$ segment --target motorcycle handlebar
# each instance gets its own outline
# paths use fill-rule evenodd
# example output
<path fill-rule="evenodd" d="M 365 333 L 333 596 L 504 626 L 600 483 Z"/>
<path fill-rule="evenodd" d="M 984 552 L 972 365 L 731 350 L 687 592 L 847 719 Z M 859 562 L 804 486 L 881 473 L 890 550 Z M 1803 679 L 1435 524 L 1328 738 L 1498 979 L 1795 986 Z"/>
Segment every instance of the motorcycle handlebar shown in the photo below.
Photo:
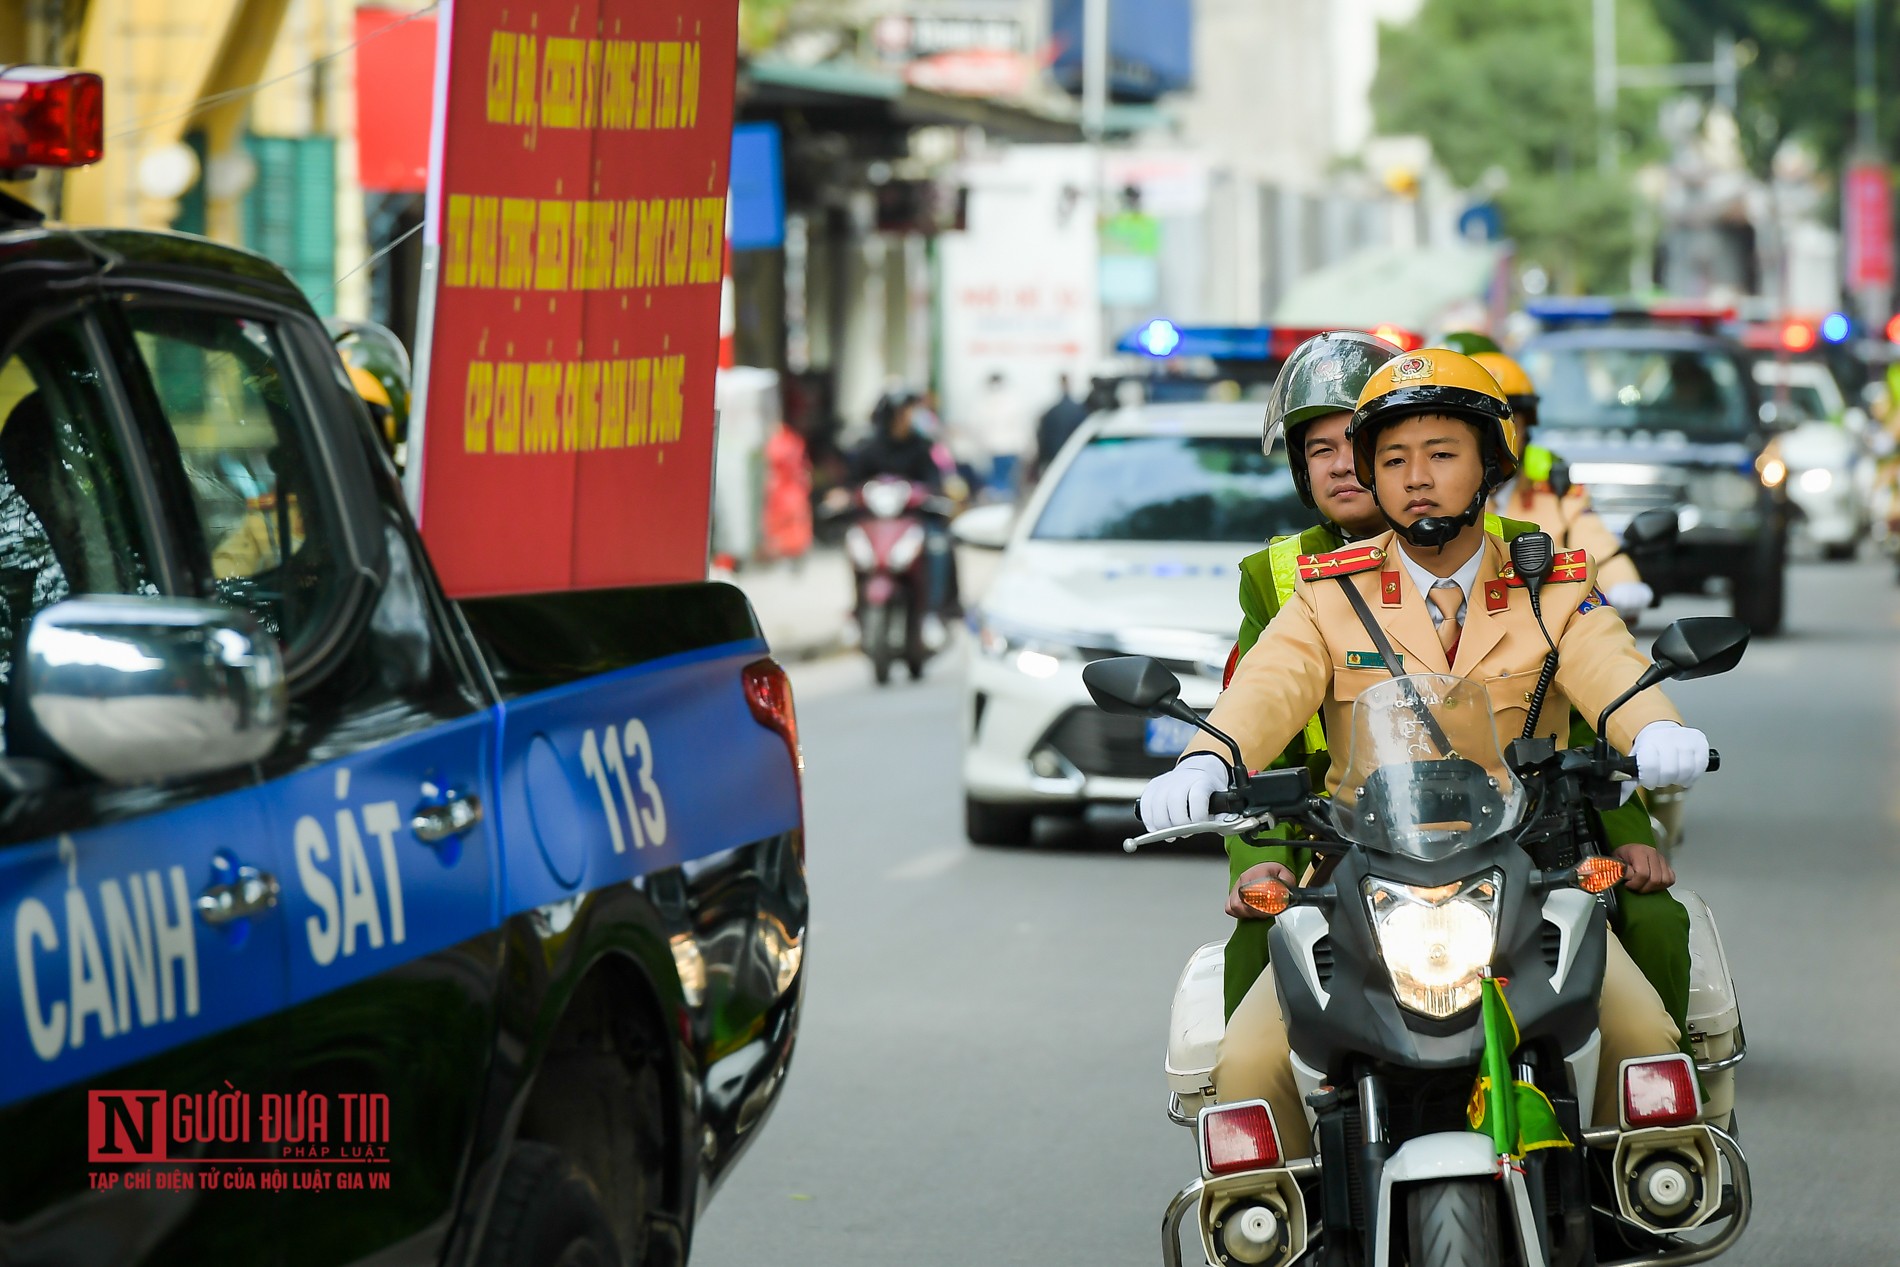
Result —
<path fill-rule="evenodd" d="M 1625 775 L 1632 779 L 1639 778 L 1638 763 L 1633 756 L 1617 755 L 1614 759 L 1612 772 Z M 1711 773 L 1719 771 L 1721 763 L 1719 751 L 1711 747 L 1705 772 Z"/>

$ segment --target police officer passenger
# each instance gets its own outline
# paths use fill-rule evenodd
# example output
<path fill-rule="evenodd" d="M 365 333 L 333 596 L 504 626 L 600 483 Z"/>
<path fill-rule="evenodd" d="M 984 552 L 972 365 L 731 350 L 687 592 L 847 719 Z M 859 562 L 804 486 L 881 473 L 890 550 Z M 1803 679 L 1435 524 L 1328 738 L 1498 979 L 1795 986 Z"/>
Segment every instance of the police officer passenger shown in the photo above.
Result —
<path fill-rule="evenodd" d="M 1539 398 L 1532 379 L 1516 360 L 1501 352 L 1479 352 L 1471 357 L 1495 377 L 1510 404 L 1517 435 L 1519 473 L 1493 494 L 1495 509 L 1501 514 L 1532 522 L 1551 536 L 1558 552 L 1583 547 L 1598 564 L 1597 582 L 1613 608 L 1631 618 L 1651 604 L 1654 596 L 1651 587 L 1641 580 L 1638 569 L 1593 509 L 1587 489 L 1575 484 L 1560 492 L 1552 484 L 1553 468 L 1559 461 L 1551 451 L 1530 441 L 1537 419 Z"/>
<path fill-rule="evenodd" d="M 1524 592 L 1501 579 L 1508 557 L 1503 538 L 1482 526 L 1489 493 L 1515 472 L 1517 460 L 1507 437 L 1508 404 L 1495 380 L 1469 357 L 1443 349 L 1388 359 L 1367 380 L 1349 431 L 1357 472 L 1390 530 L 1348 549 L 1305 559 L 1294 592 L 1239 665 L 1209 720 L 1236 739 L 1250 768 L 1265 767 L 1318 712 L 1332 733 L 1344 733 L 1357 692 L 1388 678 L 1386 669 L 1347 668 L 1349 654 L 1362 663 L 1370 638 L 1340 586 L 1354 585 L 1410 671 L 1450 673 L 1485 683 L 1502 735 L 1520 732 L 1547 648 Z M 1562 658 L 1537 732 L 1560 740 L 1569 733 L 1571 704 L 1595 716 L 1648 667 L 1623 622 L 1604 607 L 1581 557 L 1546 583 L 1542 615 Z M 1273 1104 L 1289 1156 L 1310 1148 L 1271 977 L 1260 978 L 1231 1018 L 1213 1077 L 1222 1101 L 1263 1097 Z M 1621 1059 L 1676 1051 L 1680 1033 L 1653 989 L 1613 940 L 1606 958 L 1597 1114 L 1615 1113 L 1614 1078 Z M 1707 768 L 1708 744 L 1702 732 L 1685 727 L 1663 693 L 1651 689 L 1620 709 L 1611 719 L 1610 742 L 1635 757 L 1643 787 L 1689 785 Z M 1226 768 L 1212 743 L 1197 740 L 1174 770 L 1153 780 L 1142 798 L 1142 818 L 1151 831 L 1205 819 L 1209 796 L 1226 784 Z M 1675 879 L 1662 857 L 1646 845 L 1626 844 L 1616 850 L 1637 893 L 1664 888 Z M 1341 770 L 1328 772 L 1328 791 L 1336 789 Z"/>

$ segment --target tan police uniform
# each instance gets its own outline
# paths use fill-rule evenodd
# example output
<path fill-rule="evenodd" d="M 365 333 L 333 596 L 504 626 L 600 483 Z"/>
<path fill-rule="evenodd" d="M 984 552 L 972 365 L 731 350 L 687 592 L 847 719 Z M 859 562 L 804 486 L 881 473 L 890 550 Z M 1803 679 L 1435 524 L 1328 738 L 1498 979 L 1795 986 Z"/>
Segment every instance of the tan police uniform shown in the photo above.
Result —
<path fill-rule="evenodd" d="M 1581 548 L 1599 564 L 1594 583 L 1607 591 L 1625 583 L 1641 581 L 1638 570 L 1629 556 L 1619 553 L 1621 544 L 1593 509 L 1587 488 L 1574 484 L 1561 499 L 1547 482 L 1531 482 L 1520 477 L 1506 494 L 1493 497 L 1494 509 L 1503 516 L 1532 522 L 1551 536 L 1558 552 Z"/>
<path fill-rule="evenodd" d="M 1485 684 L 1496 716 L 1501 744 L 1521 733 L 1547 648 L 1502 539 L 1487 533 L 1451 664 L 1423 598 L 1394 551 L 1403 548 L 1395 533 L 1344 550 L 1301 559 L 1295 592 L 1238 666 L 1208 720 L 1236 739 L 1250 768 L 1265 768 L 1315 712 L 1323 711 L 1329 734 L 1349 735 L 1352 703 L 1362 690 L 1391 678 L 1336 577 L 1356 587 L 1409 672 L 1450 673 Z M 1544 622 L 1560 652 L 1560 665 L 1536 732 L 1564 742 L 1573 703 L 1593 719 L 1649 667 L 1625 625 L 1595 590 L 1584 551 L 1571 551 L 1560 556 L 1540 594 Z M 1222 1101 L 1264 1097 L 1272 1104 L 1288 1156 L 1311 1155 L 1304 1111 L 1289 1063 L 1289 1048 L 1270 972 L 1251 988 L 1229 1022 L 1214 1071 L 1215 1090 Z M 1653 989 L 1610 937 L 1602 1002 L 1602 1041 L 1595 1118 L 1606 1125 L 1616 1121 L 1616 1074 L 1621 1059 L 1677 1051 L 1678 1031 Z M 1611 718 L 1608 738 L 1625 753 L 1645 725 L 1681 719 L 1663 693 L 1651 688 L 1628 703 Z M 1345 763 L 1335 761 L 1327 779 L 1335 791 Z M 1188 751 L 1219 751 L 1202 737 Z"/>

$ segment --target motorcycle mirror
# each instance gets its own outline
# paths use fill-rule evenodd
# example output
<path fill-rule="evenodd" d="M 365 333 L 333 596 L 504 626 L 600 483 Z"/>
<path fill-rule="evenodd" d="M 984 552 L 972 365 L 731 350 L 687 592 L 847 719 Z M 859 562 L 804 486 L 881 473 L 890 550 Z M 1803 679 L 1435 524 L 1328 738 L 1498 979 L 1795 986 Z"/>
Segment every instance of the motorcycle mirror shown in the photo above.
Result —
<path fill-rule="evenodd" d="M 1669 547 L 1675 544 L 1679 535 L 1679 522 L 1676 514 L 1669 509 L 1653 508 L 1636 514 L 1626 526 L 1622 540 L 1625 552 L 1635 552 Z"/>
<path fill-rule="evenodd" d="M 1180 684 L 1176 676 L 1158 661 L 1150 657 L 1126 656 L 1093 661 L 1085 665 L 1082 674 L 1084 684 L 1096 705 L 1106 712 L 1119 715 L 1158 716 L 1171 715 L 1179 696 Z"/>
<path fill-rule="evenodd" d="M 1684 617 L 1668 626 L 1654 643 L 1651 655 L 1657 666 L 1666 668 L 1668 677 L 1677 680 L 1689 680 L 1727 672 L 1738 664 L 1750 640 L 1750 631 L 1745 623 L 1731 616 Z"/>
<path fill-rule="evenodd" d="M 1553 461 L 1548 479 L 1552 492 L 1559 498 L 1566 497 L 1574 485 L 1567 462 Z"/>

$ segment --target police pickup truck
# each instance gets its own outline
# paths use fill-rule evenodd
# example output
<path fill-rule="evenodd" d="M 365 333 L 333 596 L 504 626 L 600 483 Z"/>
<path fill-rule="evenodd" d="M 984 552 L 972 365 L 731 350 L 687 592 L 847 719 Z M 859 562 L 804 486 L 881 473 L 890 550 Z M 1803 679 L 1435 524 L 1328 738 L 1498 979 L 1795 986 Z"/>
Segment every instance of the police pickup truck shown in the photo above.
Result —
<path fill-rule="evenodd" d="M 440 592 L 388 460 L 322 326 L 294 284 L 268 261 L 202 240 L 159 233 L 49 228 L 23 203 L 0 201 L 0 682 L 0 1263 L 680 1263 L 698 1211 L 763 1122 L 786 1072 L 797 1028 L 807 907 L 798 744 L 789 688 L 740 592 L 706 583 L 451 602 Z"/>
<path fill-rule="evenodd" d="M 1663 508 L 1678 515 L 1679 543 L 1665 558 L 1643 560 L 1643 578 L 1659 593 L 1700 593 L 1714 581 L 1726 586 L 1735 614 L 1759 634 L 1778 633 L 1783 621 L 1790 513 L 1785 465 L 1772 456 L 1777 424 L 1761 402 L 1744 348 L 1722 332 L 1733 312 L 1685 302 L 1647 306 L 1589 297 L 1542 301 L 1528 307 L 1545 329 L 1524 344 L 1519 357 L 1541 395 L 1535 440 L 1566 459 L 1570 480 L 1588 486 L 1595 508 L 1615 533 L 1640 511 Z"/>

